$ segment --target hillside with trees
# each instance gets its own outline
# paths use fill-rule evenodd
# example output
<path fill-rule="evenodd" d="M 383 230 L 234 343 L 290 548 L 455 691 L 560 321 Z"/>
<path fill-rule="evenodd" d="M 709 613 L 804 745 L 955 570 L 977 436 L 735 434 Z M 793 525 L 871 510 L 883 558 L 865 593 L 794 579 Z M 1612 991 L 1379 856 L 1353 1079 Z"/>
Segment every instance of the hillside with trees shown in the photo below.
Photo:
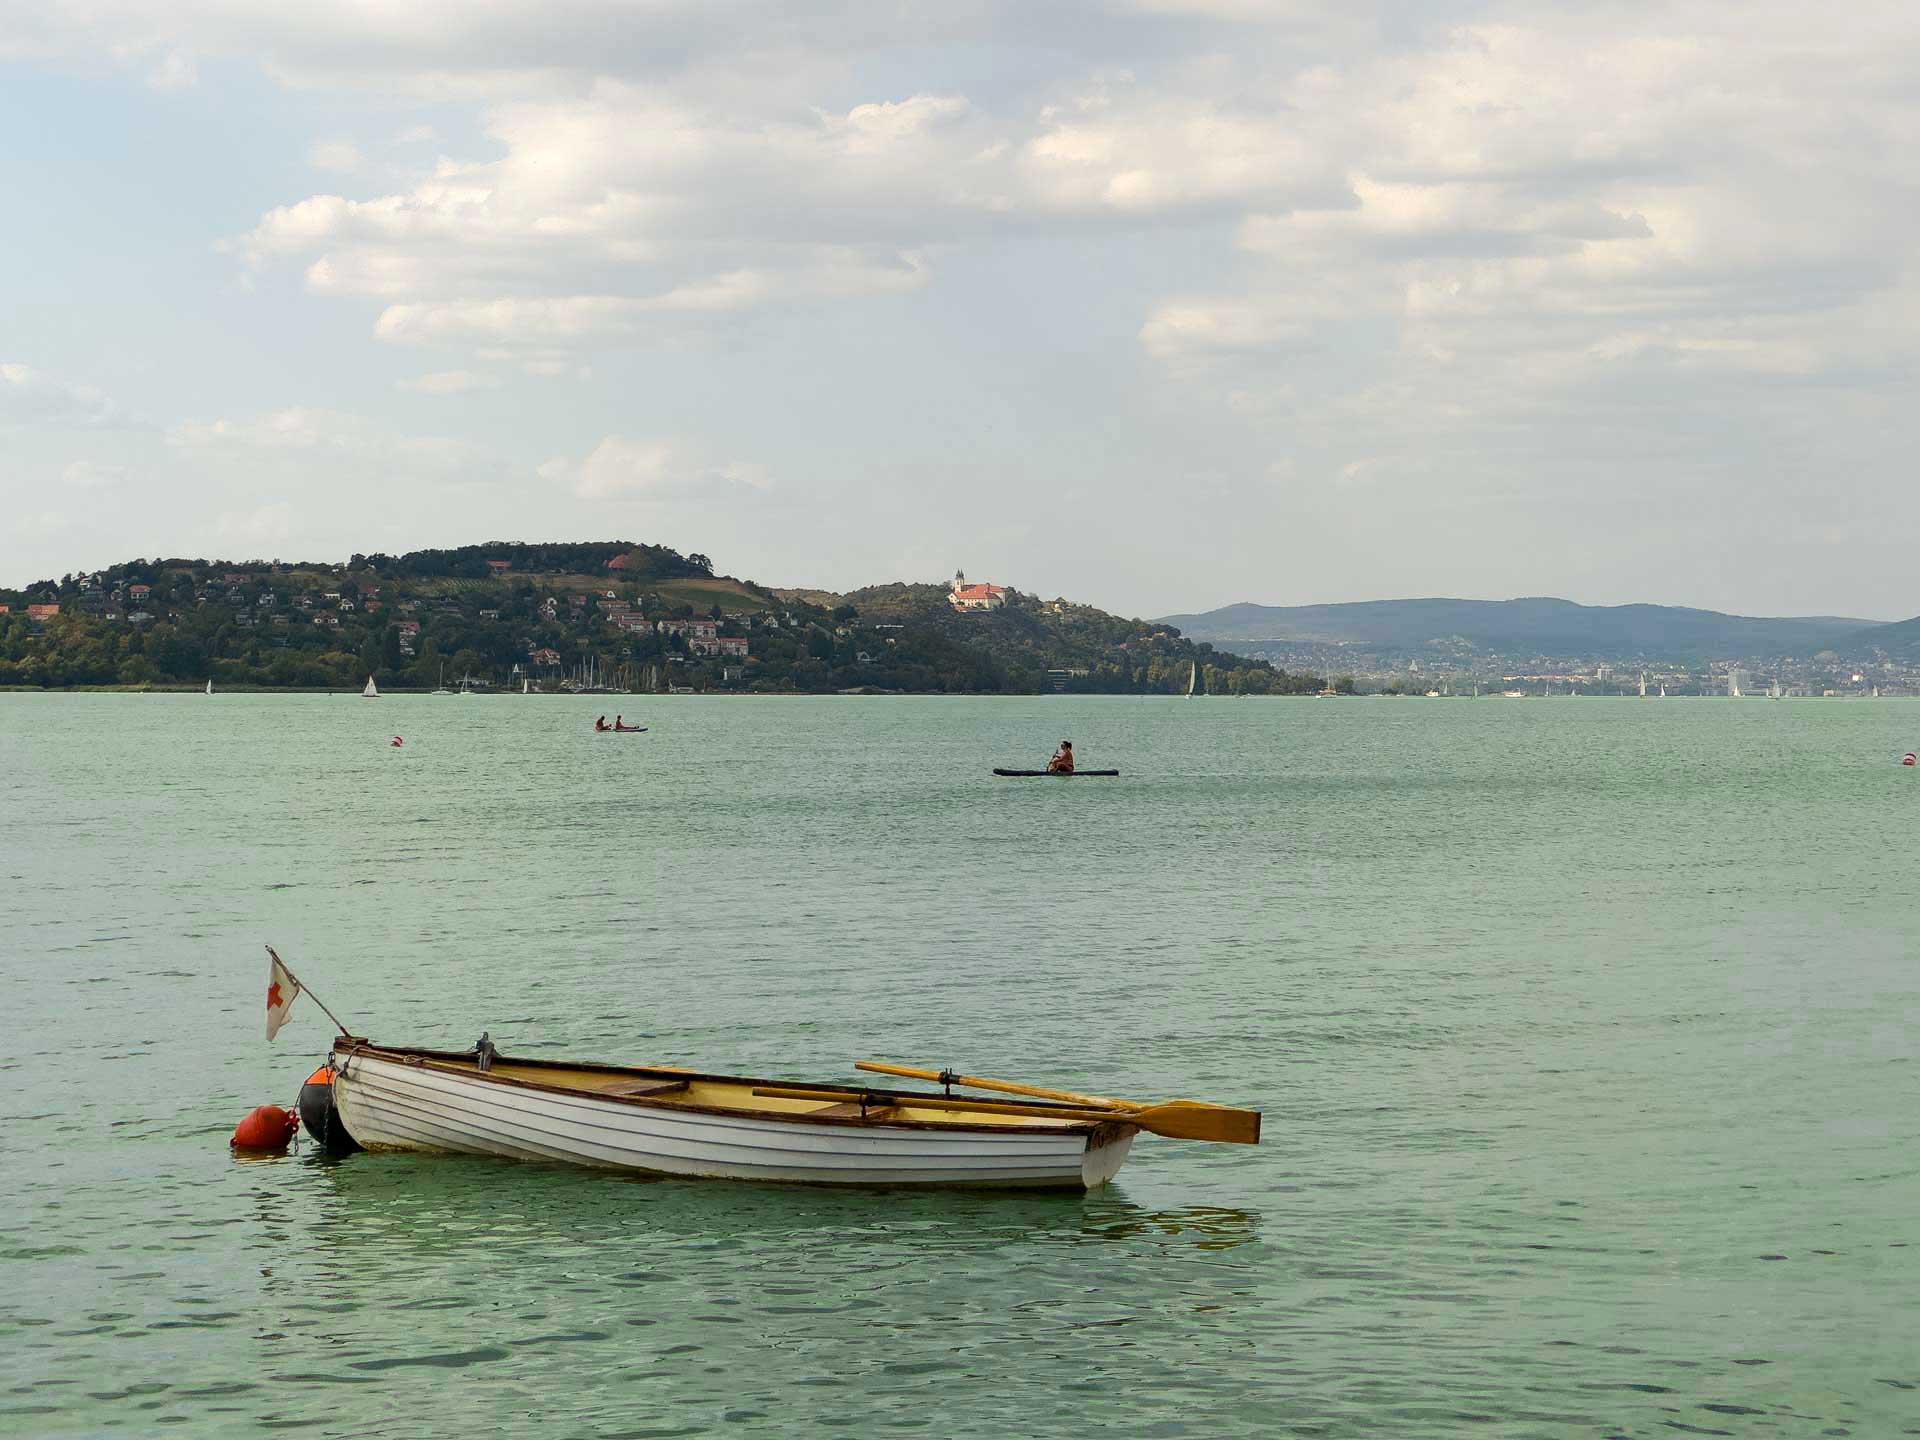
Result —
<path fill-rule="evenodd" d="M 1241 603 L 1202 613 L 1167 617 L 1167 623 L 1220 644 L 1261 645 L 1338 644 L 1364 646 L 1390 653 L 1420 653 L 1424 647 L 1445 643 L 1489 654 L 1595 656 L 1622 662 L 1650 659 L 1698 661 L 1716 656 L 1808 655 L 1839 642 L 1855 642 L 1877 627 L 1864 620 L 1827 616 L 1763 618 L 1681 607 L 1646 604 L 1587 606 L 1549 596 L 1496 601 L 1429 598 L 1286 607 Z"/>
<path fill-rule="evenodd" d="M 1322 682 L 1186 640 L 1175 628 L 1009 590 L 996 610 L 958 613 L 941 585 L 889 584 L 841 594 L 773 590 L 716 573 L 707 556 L 621 541 L 574 544 L 496 543 L 399 555 L 355 554 L 343 565 L 173 558 L 137 560 L 0 593 L 0 685 L 48 688 L 83 686 L 356 689 L 372 674 L 385 691 L 452 687 L 560 690 L 591 688 L 822 693 L 852 690 L 928 693 L 1180 693 L 1195 667 L 1212 694 L 1311 694 Z"/>

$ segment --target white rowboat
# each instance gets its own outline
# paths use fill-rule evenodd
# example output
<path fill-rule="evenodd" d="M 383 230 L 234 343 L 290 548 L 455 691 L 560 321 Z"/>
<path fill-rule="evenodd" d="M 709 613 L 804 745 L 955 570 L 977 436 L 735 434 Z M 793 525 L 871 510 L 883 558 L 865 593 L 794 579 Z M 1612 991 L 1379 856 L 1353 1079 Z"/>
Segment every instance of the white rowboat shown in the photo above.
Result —
<path fill-rule="evenodd" d="M 332 1110 L 353 1140 L 366 1149 L 476 1154 L 577 1164 L 667 1175 L 824 1184 L 1093 1189 L 1116 1175 L 1140 1127 L 1120 1113 L 1063 1114 L 1061 1106 L 1029 1101 L 970 1102 L 945 1095 L 707 1075 L 670 1069 L 490 1057 L 485 1070 L 475 1053 L 384 1047 L 346 1035 L 336 1039 L 331 1062 Z"/>

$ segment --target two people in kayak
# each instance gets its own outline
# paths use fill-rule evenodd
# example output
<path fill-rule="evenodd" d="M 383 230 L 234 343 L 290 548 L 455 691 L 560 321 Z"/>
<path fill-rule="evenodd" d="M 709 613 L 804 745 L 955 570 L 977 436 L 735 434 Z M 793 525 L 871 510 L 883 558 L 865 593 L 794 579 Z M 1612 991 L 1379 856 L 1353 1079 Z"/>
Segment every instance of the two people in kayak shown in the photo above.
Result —
<path fill-rule="evenodd" d="M 623 721 L 623 716 L 617 715 L 612 725 L 608 724 L 604 715 L 596 719 L 594 727 L 596 732 L 615 731 L 637 731 L 645 727 L 625 727 Z"/>
<path fill-rule="evenodd" d="M 1048 773 L 1074 774 L 1075 764 L 1071 740 L 1062 739 L 1058 750 L 1050 759 L 1046 767 Z"/>

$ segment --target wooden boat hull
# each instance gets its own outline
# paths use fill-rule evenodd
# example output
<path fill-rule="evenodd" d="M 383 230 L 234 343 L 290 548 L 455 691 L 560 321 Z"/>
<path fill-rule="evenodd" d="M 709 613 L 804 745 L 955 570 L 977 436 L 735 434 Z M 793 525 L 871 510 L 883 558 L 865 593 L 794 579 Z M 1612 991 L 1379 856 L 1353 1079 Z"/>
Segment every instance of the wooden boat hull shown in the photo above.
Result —
<path fill-rule="evenodd" d="M 1077 770 L 1070 772 L 994 768 L 993 775 L 1009 778 L 1078 778 L 1117 777 L 1120 772 L 1116 769 L 1094 770 Z"/>
<path fill-rule="evenodd" d="M 333 1087 L 336 1110 L 351 1137 L 366 1149 L 476 1154 L 568 1163 L 662 1175 L 818 1184 L 1090 1190 L 1114 1178 L 1138 1129 L 1119 1122 L 1089 1123 L 1022 1116 L 956 1116 L 903 1103 L 859 1115 L 854 1106 L 754 1097 L 754 1087 L 791 1083 L 696 1075 L 670 1071 L 503 1060 L 482 1074 L 469 1054 L 379 1048 L 345 1039 L 335 1046 Z M 663 1095 L 604 1094 L 651 1083 L 677 1087 Z"/>

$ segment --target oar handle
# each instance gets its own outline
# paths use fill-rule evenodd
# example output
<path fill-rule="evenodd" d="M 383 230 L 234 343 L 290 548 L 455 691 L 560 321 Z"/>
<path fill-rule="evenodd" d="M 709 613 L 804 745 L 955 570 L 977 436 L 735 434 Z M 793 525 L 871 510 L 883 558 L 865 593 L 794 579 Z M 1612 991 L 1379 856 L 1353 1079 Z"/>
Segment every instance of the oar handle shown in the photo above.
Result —
<path fill-rule="evenodd" d="M 1073 1105 L 1108 1110 L 1130 1110 L 1143 1108 L 1136 1103 L 1105 1097 L 1093 1096 L 982 1077 L 956 1074 L 950 1070 L 937 1071 L 866 1061 L 856 1062 L 855 1068 L 871 1072 L 932 1081 L 946 1085 L 957 1085 L 1066 1102 Z"/>

